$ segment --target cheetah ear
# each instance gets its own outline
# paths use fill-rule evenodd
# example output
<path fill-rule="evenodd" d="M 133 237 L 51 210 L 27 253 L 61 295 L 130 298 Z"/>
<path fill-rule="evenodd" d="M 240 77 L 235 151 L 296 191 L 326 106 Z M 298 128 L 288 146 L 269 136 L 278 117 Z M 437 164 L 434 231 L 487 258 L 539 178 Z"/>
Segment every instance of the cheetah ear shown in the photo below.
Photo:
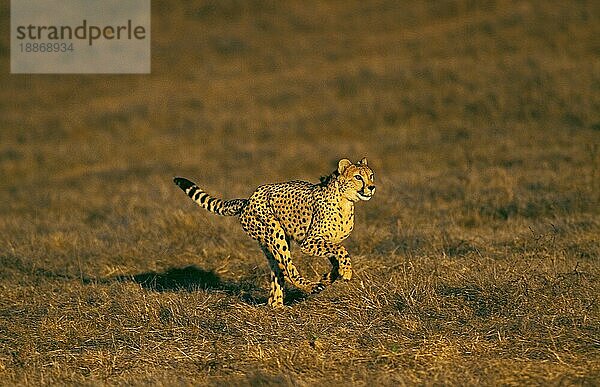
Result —
<path fill-rule="evenodd" d="M 347 159 L 341 159 L 338 164 L 338 173 L 341 174 L 346 170 L 348 166 L 352 165 L 351 161 Z"/>
<path fill-rule="evenodd" d="M 357 163 L 365 166 L 369 165 L 368 164 L 367 161 L 367 159 L 368 158 L 364 157 Z"/>

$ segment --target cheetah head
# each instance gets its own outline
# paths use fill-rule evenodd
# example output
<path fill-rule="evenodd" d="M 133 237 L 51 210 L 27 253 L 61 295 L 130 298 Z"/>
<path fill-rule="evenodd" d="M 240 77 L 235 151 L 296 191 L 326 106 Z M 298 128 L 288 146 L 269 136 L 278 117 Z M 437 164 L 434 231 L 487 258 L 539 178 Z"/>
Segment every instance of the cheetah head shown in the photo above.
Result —
<path fill-rule="evenodd" d="M 340 191 L 344 197 L 353 202 L 361 200 L 365 201 L 370 200 L 375 191 L 375 186 L 373 181 L 374 177 L 373 171 L 368 167 L 366 158 L 364 158 L 355 164 L 347 159 L 340 160 L 338 164 L 338 181 L 340 184 Z"/>

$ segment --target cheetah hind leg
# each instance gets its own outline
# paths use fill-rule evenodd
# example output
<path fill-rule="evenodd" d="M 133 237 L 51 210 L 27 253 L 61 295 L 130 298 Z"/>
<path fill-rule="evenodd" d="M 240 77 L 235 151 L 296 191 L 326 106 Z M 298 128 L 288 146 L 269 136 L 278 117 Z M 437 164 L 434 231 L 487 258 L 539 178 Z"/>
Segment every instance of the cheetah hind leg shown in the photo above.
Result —
<path fill-rule="evenodd" d="M 289 246 L 287 242 L 284 230 L 278 222 L 273 219 L 269 224 L 269 231 L 266 233 L 271 237 L 267 239 L 266 247 L 268 251 L 272 256 L 276 262 L 278 267 L 282 270 L 287 279 L 295 286 L 305 291 L 313 294 L 318 293 L 324 289 L 324 285 L 320 282 L 311 282 L 302 277 L 292 261 Z"/>
<path fill-rule="evenodd" d="M 268 305 L 274 308 L 279 308 L 283 307 L 283 297 L 284 275 L 276 260 L 270 252 L 265 246 L 261 244 L 261 248 L 268 260 L 269 265 L 271 270 L 271 274 L 270 276 L 271 280 L 270 293 L 268 301 Z"/>

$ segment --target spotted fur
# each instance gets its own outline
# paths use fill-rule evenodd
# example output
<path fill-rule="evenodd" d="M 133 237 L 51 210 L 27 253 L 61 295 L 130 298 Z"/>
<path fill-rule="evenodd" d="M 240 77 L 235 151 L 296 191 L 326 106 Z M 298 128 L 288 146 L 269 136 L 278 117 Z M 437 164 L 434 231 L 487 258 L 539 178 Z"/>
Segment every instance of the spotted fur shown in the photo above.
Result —
<path fill-rule="evenodd" d="M 189 180 L 178 177 L 173 180 L 197 204 L 211 212 L 227 216 L 239 216 L 241 224 L 246 233 L 258 241 L 269 262 L 271 273 L 271 286 L 269 304 L 274 307 L 283 307 L 283 283 L 285 277 L 295 286 L 311 293 L 318 293 L 340 277 L 349 281 L 352 276 L 351 262 L 348 252 L 341 244 L 350 234 L 354 226 L 354 202 L 370 200 L 375 191 L 373 171 L 368 167 L 366 157 L 355 164 L 346 159 L 339 160 L 337 170 L 317 184 L 301 181 L 293 181 L 259 186 L 249 199 L 224 200 L 213 198 Z M 291 260 L 290 249 L 291 241 L 295 241 L 303 253 L 329 259 L 332 265 L 331 271 L 323 275 L 319 281 L 313 282 L 302 277 Z"/>

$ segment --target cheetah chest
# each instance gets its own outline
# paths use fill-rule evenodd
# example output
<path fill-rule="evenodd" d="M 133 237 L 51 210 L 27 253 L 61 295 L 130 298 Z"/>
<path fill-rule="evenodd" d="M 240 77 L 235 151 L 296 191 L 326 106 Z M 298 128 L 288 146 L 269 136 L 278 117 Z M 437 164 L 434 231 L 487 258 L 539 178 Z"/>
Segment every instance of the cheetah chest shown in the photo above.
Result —
<path fill-rule="evenodd" d="M 328 203 L 323 209 L 320 219 L 320 233 L 323 238 L 333 243 L 340 243 L 348 237 L 352 231 L 354 226 L 354 205 L 350 202 L 345 200 L 341 203 Z"/>

